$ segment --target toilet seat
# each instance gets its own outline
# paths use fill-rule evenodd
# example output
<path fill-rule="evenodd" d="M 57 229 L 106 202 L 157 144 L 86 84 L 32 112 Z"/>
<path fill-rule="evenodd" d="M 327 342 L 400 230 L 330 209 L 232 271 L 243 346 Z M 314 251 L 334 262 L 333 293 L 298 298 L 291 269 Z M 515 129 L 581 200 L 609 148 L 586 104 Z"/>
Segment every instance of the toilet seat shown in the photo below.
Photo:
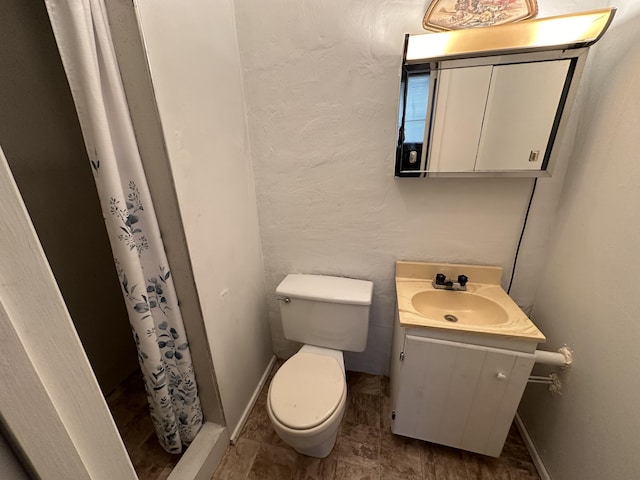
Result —
<path fill-rule="evenodd" d="M 299 352 L 284 363 L 274 376 L 269 391 L 269 403 L 273 414 L 281 424 L 289 428 L 297 430 L 305 430 L 313 428 L 323 423 L 336 411 L 346 393 L 346 385 L 343 369 L 337 359 L 331 356 L 321 355 L 305 352 Z"/>

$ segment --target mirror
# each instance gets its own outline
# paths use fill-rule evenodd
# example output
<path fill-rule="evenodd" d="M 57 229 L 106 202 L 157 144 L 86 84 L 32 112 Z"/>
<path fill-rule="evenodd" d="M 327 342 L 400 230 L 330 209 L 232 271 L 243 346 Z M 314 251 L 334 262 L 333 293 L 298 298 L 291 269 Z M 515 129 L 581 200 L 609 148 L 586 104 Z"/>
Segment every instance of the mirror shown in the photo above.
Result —
<path fill-rule="evenodd" d="M 398 176 L 418 176 L 422 173 L 443 174 L 481 173 L 488 174 L 497 172 L 538 175 L 547 171 L 576 66 L 577 58 L 467 66 L 448 68 L 441 66 L 407 65 L 403 70 L 398 121 L 397 168 Z"/>
<path fill-rule="evenodd" d="M 406 35 L 400 86 L 397 132 L 395 176 L 402 177 L 468 176 L 550 176 L 555 159 L 555 147 L 562 136 L 585 62 L 588 49 L 604 32 L 614 12 L 610 9 L 582 15 L 565 16 L 518 24 L 425 35 Z M 546 31 L 565 32 L 567 19 L 589 22 L 581 16 L 590 18 L 589 28 L 593 28 L 593 18 L 600 19 L 600 29 L 570 43 L 556 34 L 552 39 L 558 43 L 547 45 L 542 35 L 527 35 L 541 45 L 517 44 L 524 28 L 530 30 L 536 25 L 545 27 Z M 469 45 L 478 49 L 470 52 Z"/>

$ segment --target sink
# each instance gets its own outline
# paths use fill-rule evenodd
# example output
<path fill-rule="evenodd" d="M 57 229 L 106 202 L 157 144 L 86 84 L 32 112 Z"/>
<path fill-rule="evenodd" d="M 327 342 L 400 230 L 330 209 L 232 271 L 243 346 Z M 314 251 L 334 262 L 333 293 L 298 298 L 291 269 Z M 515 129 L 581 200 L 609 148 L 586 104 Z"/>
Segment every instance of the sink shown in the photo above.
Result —
<path fill-rule="evenodd" d="M 468 343 L 499 342 L 503 340 L 516 343 L 525 342 L 534 346 L 545 341 L 545 337 L 523 311 L 509 296 L 501 286 L 502 268 L 497 266 L 401 261 L 396 263 L 396 295 L 399 324 L 402 328 L 419 329 L 423 328 L 443 339 Z M 444 274 L 448 279 L 455 279 L 461 275 L 467 276 L 466 291 L 437 289 L 432 284 L 438 273 Z"/>
<path fill-rule="evenodd" d="M 432 320 L 447 322 L 453 322 L 463 325 L 497 325 L 505 323 L 509 320 L 509 316 L 505 309 L 488 298 L 471 293 L 460 291 L 436 290 L 428 290 L 414 294 L 411 300 L 413 306 L 418 313 Z"/>

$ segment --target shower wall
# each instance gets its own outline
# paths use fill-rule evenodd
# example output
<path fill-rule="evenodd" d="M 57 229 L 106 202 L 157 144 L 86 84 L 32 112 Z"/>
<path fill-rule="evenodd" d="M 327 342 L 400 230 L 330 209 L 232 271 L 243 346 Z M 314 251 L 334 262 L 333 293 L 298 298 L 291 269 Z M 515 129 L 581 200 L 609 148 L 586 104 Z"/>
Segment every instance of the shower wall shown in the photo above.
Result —
<path fill-rule="evenodd" d="M 167 257 L 170 265 L 189 342 L 204 415 L 207 421 L 221 424 L 225 422 L 205 328 L 199 295 L 195 282 L 172 172 L 147 63 L 147 59 L 134 6 L 130 0 L 113 0 L 106 3 L 108 18 L 116 55 L 144 170 L 152 197 Z"/>
<path fill-rule="evenodd" d="M 190 257 L 227 426 L 231 433 L 238 427 L 272 356 L 270 333 L 266 312 L 266 297 L 255 193 L 251 166 L 242 77 L 232 1 L 193 0 L 188 3 L 164 0 L 135 0 L 135 4 L 148 59 L 159 113 Z"/>
<path fill-rule="evenodd" d="M 25 2 L 21 0 L 4 0 L 0 19 L 0 56 L 3 62 L 0 79 L 0 141 L 83 345 L 103 392 L 107 393 L 137 367 L 137 358 L 103 222 L 98 200 L 73 102 L 43 2 Z"/>

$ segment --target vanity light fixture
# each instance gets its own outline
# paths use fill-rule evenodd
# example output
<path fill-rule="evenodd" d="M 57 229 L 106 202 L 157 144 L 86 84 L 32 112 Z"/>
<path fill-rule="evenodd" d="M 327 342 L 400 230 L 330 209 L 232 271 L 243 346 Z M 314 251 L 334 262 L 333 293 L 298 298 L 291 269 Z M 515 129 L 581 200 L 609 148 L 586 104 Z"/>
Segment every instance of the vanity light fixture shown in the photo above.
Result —
<path fill-rule="evenodd" d="M 409 35 L 405 63 L 409 65 L 441 60 L 543 51 L 573 49 L 589 47 L 599 40 L 608 28 L 615 14 L 616 9 L 612 7 L 596 10 L 486 27 L 465 29 L 438 33 Z"/>

